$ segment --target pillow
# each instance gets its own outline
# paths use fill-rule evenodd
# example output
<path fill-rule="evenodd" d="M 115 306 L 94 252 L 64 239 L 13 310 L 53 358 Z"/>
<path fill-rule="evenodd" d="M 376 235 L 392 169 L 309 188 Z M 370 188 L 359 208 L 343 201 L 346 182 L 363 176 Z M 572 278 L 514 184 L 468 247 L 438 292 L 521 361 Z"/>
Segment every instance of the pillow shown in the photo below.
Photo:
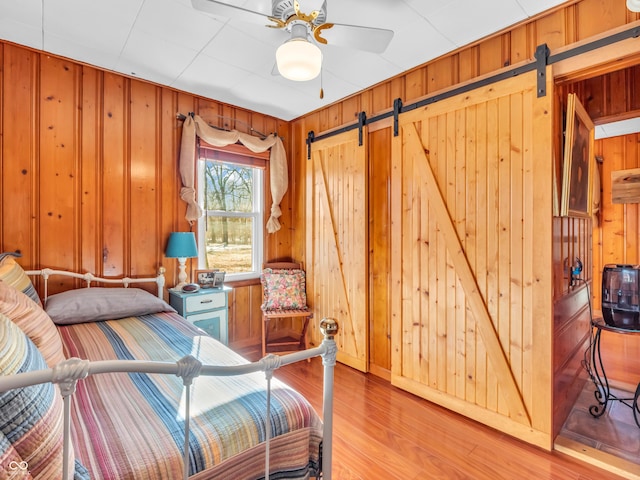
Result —
<path fill-rule="evenodd" d="M 3 253 L 0 256 L 0 280 L 4 281 L 16 289 L 21 291 L 27 295 L 40 306 L 43 306 L 36 290 L 29 277 L 18 263 L 14 259 L 15 254 Z"/>
<path fill-rule="evenodd" d="M 263 299 L 262 310 L 278 310 L 282 309 L 286 310 L 301 309 L 307 308 L 305 271 L 298 269 L 274 269 L 266 268 L 261 275 L 261 281 L 263 288 Z"/>
<path fill-rule="evenodd" d="M 50 368 L 65 360 L 61 339 L 56 327 L 44 310 L 25 294 L 10 286 L 5 281 L 0 281 L 0 313 L 5 315 L 19 327 L 33 342 L 40 351 Z"/>
<path fill-rule="evenodd" d="M 5 472 L 10 468 L 9 477 L 12 473 L 19 478 L 60 478 L 63 464 L 63 403 L 57 387 L 50 382 L 0 393 L 0 464 Z M 0 376 L 9 375 L 48 368 L 44 359 L 32 341 L 7 316 L 0 314 Z M 71 446 L 69 453 L 70 479 L 73 475 L 75 455 Z M 21 473 L 28 469 L 28 473 Z"/>
<path fill-rule="evenodd" d="M 144 290 L 137 288 L 114 288 L 92 287 L 67 291 L 49 296 L 46 302 L 46 311 L 56 325 L 63 325 L 95 321 L 117 319 L 166 311 L 177 311 L 163 300 Z"/>

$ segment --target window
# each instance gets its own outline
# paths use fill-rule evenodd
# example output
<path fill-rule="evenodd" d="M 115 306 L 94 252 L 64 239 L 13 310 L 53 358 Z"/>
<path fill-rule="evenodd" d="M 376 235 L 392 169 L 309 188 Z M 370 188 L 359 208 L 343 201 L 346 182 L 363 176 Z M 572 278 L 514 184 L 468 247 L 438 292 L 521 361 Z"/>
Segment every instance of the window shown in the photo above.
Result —
<path fill-rule="evenodd" d="M 263 259 L 263 240 L 264 170 L 266 163 L 263 158 L 248 156 L 245 148 L 234 144 L 221 150 L 201 146 L 198 167 L 198 195 L 204 214 L 199 222 L 199 267 L 203 269 L 217 269 L 226 272 L 225 280 L 239 280 L 258 277 L 261 271 Z"/>

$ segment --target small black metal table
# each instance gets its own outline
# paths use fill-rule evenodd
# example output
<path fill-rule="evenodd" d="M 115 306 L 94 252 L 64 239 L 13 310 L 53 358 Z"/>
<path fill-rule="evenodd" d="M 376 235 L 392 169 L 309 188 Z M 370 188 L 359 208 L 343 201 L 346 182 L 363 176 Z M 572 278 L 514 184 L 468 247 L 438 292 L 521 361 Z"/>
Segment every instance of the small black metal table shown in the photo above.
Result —
<path fill-rule="evenodd" d="M 594 329 L 591 348 L 591 361 L 590 376 L 596 388 L 594 395 L 598 404 L 590 406 L 589 411 L 591 415 L 597 418 L 604 414 L 610 401 L 618 401 L 629 407 L 633 410 L 634 419 L 638 427 L 640 427 L 640 407 L 638 402 L 640 395 L 640 383 L 638 384 L 633 397 L 621 398 L 612 393 L 606 374 L 600 351 L 601 337 L 602 332 L 605 331 L 620 334 L 640 335 L 640 329 L 621 327 L 616 327 L 606 324 L 603 318 L 599 317 L 595 317 L 592 321 L 592 325 Z"/>

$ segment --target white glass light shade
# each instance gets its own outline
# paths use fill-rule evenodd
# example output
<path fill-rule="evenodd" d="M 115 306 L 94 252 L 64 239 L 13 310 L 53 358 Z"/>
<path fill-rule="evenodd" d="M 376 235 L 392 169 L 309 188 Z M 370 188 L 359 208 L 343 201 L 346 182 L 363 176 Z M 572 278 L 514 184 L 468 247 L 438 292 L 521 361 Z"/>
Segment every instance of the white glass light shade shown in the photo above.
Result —
<path fill-rule="evenodd" d="M 307 81 L 317 77 L 320 72 L 322 63 L 322 54 L 320 48 L 316 45 L 302 38 L 292 38 L 281 45 L 276 52 L 276 61 L 278 70 L 282 76 L 290 80 L 297 81 Z"/>
<path fill-rule="evenodd" d="M 628 9 L 633 12 L 640 12 L 640 0 L 627 0 L 626 3 Z"/>

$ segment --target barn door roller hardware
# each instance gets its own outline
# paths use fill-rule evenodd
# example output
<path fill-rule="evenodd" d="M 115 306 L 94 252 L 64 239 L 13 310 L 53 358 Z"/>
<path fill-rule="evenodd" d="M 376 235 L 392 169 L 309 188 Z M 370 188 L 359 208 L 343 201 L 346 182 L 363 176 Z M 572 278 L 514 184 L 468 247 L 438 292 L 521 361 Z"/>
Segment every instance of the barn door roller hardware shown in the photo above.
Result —
<path fill-rule="evenodd" d="M 398 121 L 399 115 L 402 111 L 402 101 L 399 97 L 394 100 L 393 107 L 393 114 L 394 118 L 393 127 L 393 133 L 394 137 L 397 137 L 399 133 L 399 119 Z"/>
<path fill-rule="evenodd" d="M 537 96 L 538 98 L 546 96 L 546 68 L 548 64 L 548 60 L 550 51 L 547 44 L 540 44 L 536 49 L 535 56 L 536 60 L 537 78 Z"/>
<path fill-rule="evenodd" d="M 512 77 L 534 70 L 538 71 L 537 78 L 537 97 L 546 97 L 546 67 L 563 60 L 612 44 L 631 38 L 640 38 L 640 26 L 635 26 L 631 28 L 567 50 L 563 52 L 551 55 L 547 44 L 542 44 L 537 47 L 535 53 L 535 61 L 530 62 L 482 79 L 465 84 L 442 93 L 431 96 L 411 104 L 403 105 L 399 98 L 394 100 L 393 109 L 365 120 L 365 124 L 371 124 L 389 117 L 394 116 L 394 136 L 398 136 L 398 114 L 426 106 L 451 97 Z M 316 137 L 308 137 L 308 158 L 310 158 L 310 143 L 325 138 L 360 127 L 360 114 L 358 123 L 353 124 L 320 135 Z"/>
<path fill-rule="evenodd" d="M 315 135 L 313 130 L 312 130 L 308 132 L 307 141 L 306 139 L 307 147 L 307 160 L 311 160 L 311 145 L 315 140 Z"/>
<path fill-rule="evenodd" d="M 359 146 L 363 146 L 363 129 L 366 124 L 367 118 L 366 119 L 366 114 L 364 111 L 360 111 L 358 115 L 358 126 L 359 134 L 358 136 Z"/>

